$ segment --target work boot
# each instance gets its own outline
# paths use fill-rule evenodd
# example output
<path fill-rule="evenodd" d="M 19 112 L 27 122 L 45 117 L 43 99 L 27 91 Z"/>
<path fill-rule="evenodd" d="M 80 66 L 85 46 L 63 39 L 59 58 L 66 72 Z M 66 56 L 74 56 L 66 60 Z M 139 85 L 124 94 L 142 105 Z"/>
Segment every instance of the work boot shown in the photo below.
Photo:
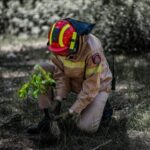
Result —
<path fill-rule="evenodd" d="M 104 109 L 102 118 L 101 123 L 101 125 L 105 127 L 108 126 L 112 118 L 113 113 L 113 109 L 110 103 L 108 102 L 110 101 L 107 101 Z"/>
<path fill-rule="evenodd" d="M 51 118 L 44 117 L 39 123 L 38 125 L 30 127 L 31 128 L 28 128 L 27 132 L 30 134 L 34 135 L 38 135 L 39 136 L 30 137 L 32 138 L 31 140 L 35 141 L 35 138 L 40 145 L 45 145 L 45 146 L 56 144 L 58 142 L 59 142 L 61 134 L 60 129 L 57 122 L 50 119 Z"/>
<path fill-rule="evenodd" d="M 50 116 L 48 110 L 46 107 L 43 111 L 45 116 L 44 117 L 38 124 L 39 125 L 34 125 L 30 127 L 27 129 L 27 133 L 32 134 L 37 134 L 43 132 L 43 133 L 48 131 L 50 127 L 50 120 L 52 120 L 52 113 Z"/>
<path fill-rule="evenodd" d="M 30 127 L 27 129 L 27 133 L 32 134 L 38 134 L 42 132 L 44 133 L 45 132 L 49 131 L 50 125 L 50 118 L 46 117 L 45 117 L 37 124 L 39 125 L 34 125 Z"/>
<path fill-rule="evenodd" d="M 53 111 L 49 114 L 48 108 L 46 108 L 43 110 L 45 117 L 37 124 L 39 125 L 34 125 L 30 127 L 27 129 L 27 133 L 32 134 L 36 134 L 49 132 L 51 127 L 50 127 L 52 123 L 52 121 L 55 115 L 58 115 L 60 113 L 61 103 L 62 102 L 56 101 L 55 104 Z"/>

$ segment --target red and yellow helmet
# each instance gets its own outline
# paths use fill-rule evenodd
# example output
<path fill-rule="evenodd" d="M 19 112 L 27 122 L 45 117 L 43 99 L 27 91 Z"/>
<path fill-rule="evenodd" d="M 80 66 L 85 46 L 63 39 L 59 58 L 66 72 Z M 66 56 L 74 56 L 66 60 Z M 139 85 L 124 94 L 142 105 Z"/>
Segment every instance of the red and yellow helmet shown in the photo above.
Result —
<path fill-rule="evenodd" d="M 69 21 L 65 20 L 61 20 L 59 21 L 58 21 L 51 26 L 48 36 L 48 48 L 50 51 L 55 53 L 59 55 L 66 55 L 70 53 L 75 51 L 76 44 L 77 38 L 77 33 L 75 29 Z"/>

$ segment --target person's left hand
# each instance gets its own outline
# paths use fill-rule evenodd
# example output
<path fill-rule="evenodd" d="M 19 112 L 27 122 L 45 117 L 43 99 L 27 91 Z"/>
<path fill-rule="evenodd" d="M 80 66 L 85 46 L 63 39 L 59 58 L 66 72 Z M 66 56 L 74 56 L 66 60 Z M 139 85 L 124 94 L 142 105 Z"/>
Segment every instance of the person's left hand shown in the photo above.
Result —
<path fill-rule="evenodd" d="M 59 115 L 55 116 L 54 120 L 66 120 L 70 119 L 76 122 L 77 122 L 79 118 L 79 114 L 75 113 L 76 112 L 71 113 L 68 111 L 66 112 L 65 112 Z"/>

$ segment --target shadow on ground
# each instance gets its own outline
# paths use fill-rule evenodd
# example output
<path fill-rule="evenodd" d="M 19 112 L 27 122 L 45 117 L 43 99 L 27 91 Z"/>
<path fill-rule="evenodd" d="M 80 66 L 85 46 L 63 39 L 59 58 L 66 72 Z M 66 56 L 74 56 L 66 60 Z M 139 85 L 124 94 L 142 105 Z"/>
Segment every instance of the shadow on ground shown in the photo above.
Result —
<path fill-rule="evenodd" d="M 41 117 L 41 113 L 38 108 L 37 102 L 29 98 L 25 101 L 19 100 L 17 96 L 17 91 L 21 84 L 27 80 L 28 76 L 31 72 L 33 65 L 42 61 L 49 58 L 49 55 L 46 48 L 35 49 L 34 48 L 30 49 L 24 49 L 23 51 L 15 52 L 4 53 L 0 55 L 0 149 L 36 149 L 67 150 L 94 150 L 98 149 L 109 150 L 111 149 L 116 150 L 128 150 L 126 149 L 146 150 L 150 149 L 150 123 L 149 118 L 150 114 L 149 110 L 150 106 L 149 99 L 150 79 L 149 81 L 150 72 L 149 55 L 135 56 L 124 56 L 120 55 L 116 56 L 116 65 L 117 87 L 116 91 L 110 95 L 110 101 L 115 109 L 114 117 L 111 122 L 109 126 L 105 128 L 101 126 L 96 134 L 91 135 L 80 132 L 71 126 L 64 127 L 62 133 L 63 133 L 59 143 L 54 144 L 50 145 L 42 145 L 39 143 L 38 136 L 32 137 L 26 134 L 25 129 L 32 124 L 37 122 Z M 75 100 L 75 96 L 72 92 L 68 97 L 70 101 L 64 104 L 68 106 Z M 111 59 L 109 62 L 111 63 Z"/>

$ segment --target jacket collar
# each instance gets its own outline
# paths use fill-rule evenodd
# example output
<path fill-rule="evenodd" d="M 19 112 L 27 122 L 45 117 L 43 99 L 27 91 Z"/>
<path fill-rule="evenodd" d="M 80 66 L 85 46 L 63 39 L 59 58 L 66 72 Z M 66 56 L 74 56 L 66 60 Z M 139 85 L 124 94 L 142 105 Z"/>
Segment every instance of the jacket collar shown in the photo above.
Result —
<path fill-rule="evenodd" d="M 76 53 L 72 54 L 70 54 L 70 55 L 65 58 L 72 61 L 77 61 L 82 59 L 83 55 L 85 54 L 85 50 L 87 46 L 87 40 L 88 36 L 86 35 L 82 35 L 84 36 L 80 36 L 79 39 L 79 45 Z"/>

